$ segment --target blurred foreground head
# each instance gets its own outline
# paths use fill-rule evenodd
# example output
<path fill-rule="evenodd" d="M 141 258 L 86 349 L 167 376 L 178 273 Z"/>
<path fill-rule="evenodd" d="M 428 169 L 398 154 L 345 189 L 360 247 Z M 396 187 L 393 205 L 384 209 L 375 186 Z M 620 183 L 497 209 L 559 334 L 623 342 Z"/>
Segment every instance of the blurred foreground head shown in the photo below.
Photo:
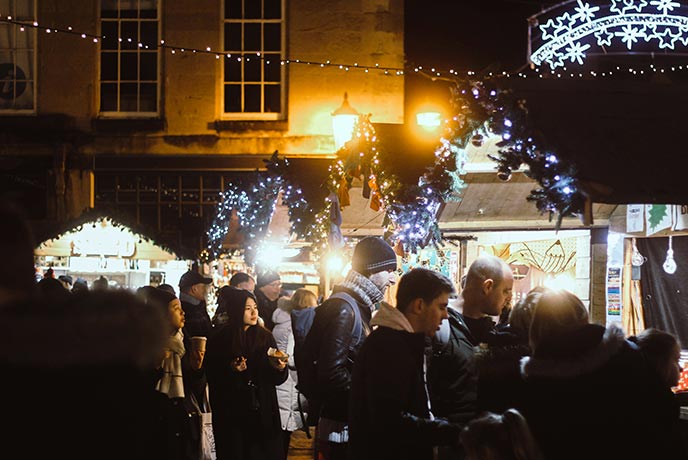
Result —
<path fill-rule="evenodd" d="M 31 230 L 23 213 L 10 203 L 2 201 L 0 205 L 0 250 L 4 261 L 0 266 L 0 305 L 19 299 L 26 298 L 32 293 L 35 286 L 35 272 L 33 256 L 35 246 Z"/>

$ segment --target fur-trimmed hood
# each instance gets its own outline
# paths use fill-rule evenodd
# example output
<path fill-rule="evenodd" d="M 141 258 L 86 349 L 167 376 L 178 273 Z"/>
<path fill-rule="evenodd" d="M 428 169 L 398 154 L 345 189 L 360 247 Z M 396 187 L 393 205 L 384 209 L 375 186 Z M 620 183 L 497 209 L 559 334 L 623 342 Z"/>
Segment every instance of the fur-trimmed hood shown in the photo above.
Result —
<path fill-rule="evenodd" d="M 522 358 L 520 364 L 522 377 L 526 380 L 530 378 L 550 378 L 559 379 L 577 377 L 594 371 L 602 367 L 630 343 L 625 338 L 625 333 L 620 327 L 613 324 L 606 328 L 599 325 L 589 324 L 571 334 L 558 338 L 550 344 L 540 345 L 546 350 L 529 357 Z"/>

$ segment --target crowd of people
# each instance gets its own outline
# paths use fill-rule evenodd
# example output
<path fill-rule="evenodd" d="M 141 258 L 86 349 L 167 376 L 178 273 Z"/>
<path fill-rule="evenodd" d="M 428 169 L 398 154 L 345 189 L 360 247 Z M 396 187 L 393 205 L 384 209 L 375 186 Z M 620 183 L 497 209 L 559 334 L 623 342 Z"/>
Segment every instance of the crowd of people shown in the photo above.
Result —
<path fill-rule="evenodd" d="M 522 460 L 600 458 L 687 458 L 677 402 L 670 388 L 678 383 L 680 346 L 672 335 L 651 328 L 630 339 L 616 324 L 606 327 L 591 323 L 585 305 L 571 292 L 537 287 L 511 308 L 513 276 L 509 266 L 496 256 L 480 256 L 470 265 L 459 293 L 450 279 L 437 272 L 417 267 L 397 278 L 397 255 L 381 237 L 365 237 L 354 248 L 351 270 L 323 302 L 304 287 L 285 296 L 278 273 L 264 270 L 255 277 L 239 272 L 218 292 L 216 314 L 211 318 L 205 304 L 211 279 L 189 269 L 178 285 L 143 286 L 134 293 L 49 277 L 35 281 L 29 230 L 17 216 L 4 208 L 2 234 L 12 269 L 0 267 L 0 359 L 8 377 L 0 379 L 10 423 L 3 451 L 27 458 L 55 457 L 202 460 L 200 413 L 211 412 L 217 460 L 286 460 L 293 431 L 301 430 L 314 435 L 313 456 L 319 460 L 359 459 Z M 382 301 L 388 288 L 398 282 L 395 306 Z"/>

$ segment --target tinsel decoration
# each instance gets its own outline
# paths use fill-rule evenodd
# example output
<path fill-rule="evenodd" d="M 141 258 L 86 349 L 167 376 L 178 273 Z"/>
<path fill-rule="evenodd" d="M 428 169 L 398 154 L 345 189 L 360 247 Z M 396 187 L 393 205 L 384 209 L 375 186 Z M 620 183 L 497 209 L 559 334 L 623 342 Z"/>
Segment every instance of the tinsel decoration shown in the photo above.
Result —
<path fill-rule="evenodd" d="M 531 191 L 528 200 L 535 202 L 541 213 L 558 213 L 556 228 L 560 227 L 562 219 L 567 216 L 575 215 L 579 216 L 583 214 L 585 200 L 575 176 L 576 172 L 575 167 L 569 162 L 559 157 L 548 147 L 540 134 L 530 127 L 527 108 L 524 100 L 517 98 L 512 91 L 500 88 L 495 78 L 482 81 L 466 80 L 457 80 L 452 90 L 452 99 L 457 115 L 453 118 L 459 127 L 454 133 L 451 141 L 458 146 L 466 146 L 468 142 L 480 147 L 485 136 L 494 135 L 500 136 L 502 140 L 498 144 L 498 155 L 489 155 L 497 164 L 497 175 L 502 180 L 509 180 L 512 173 L 523 165 L 528 167 L 524 174 L 540 183 L 540 187 Z"/>

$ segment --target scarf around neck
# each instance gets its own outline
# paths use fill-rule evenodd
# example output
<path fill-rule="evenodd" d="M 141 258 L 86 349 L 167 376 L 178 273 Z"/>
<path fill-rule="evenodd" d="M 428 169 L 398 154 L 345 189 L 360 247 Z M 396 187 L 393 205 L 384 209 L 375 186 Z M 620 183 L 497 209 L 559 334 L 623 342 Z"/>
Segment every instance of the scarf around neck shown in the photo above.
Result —
<path fill-rule="evenodd" d="M 171 351 L 170 356 L 163 359 L 163 374 L 156 387 L 157 390 L 165 394 L 170 398 L 184 398 L 185 394 L 184 392 L 181 359 L 185 352 L 185 348 L 183 342 L 183 334 L 180 328 L 175 334 L 170 337 L 166 348 Z"/>
<path fill-rule="evenodd" d="M 353 270 L 350 270 L 346 277 L 338 286 L 351 290 L 372 310 L 375 304 L 381 301 L 384 297 L 384 295 L 376 285 L 366 277 Z"/>

